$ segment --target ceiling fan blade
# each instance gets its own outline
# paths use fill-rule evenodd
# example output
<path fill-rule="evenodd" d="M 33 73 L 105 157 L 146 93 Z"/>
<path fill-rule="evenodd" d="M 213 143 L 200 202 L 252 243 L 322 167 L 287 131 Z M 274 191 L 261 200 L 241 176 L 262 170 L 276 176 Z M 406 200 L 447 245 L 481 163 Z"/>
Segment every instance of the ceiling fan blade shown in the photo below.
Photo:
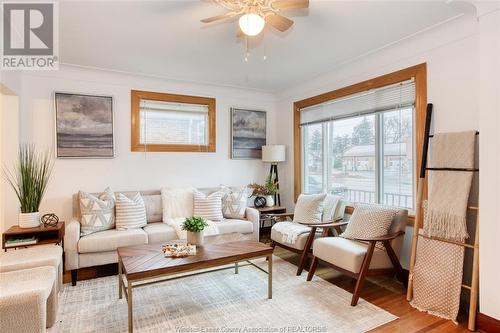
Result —
<path fill-rule="evenodd" d="M 228 19 L 231 18 L 237 14 L 233 12 L 228 12 L 228 13 L 211 17 L 207 18 L 201 20 L 201 22 L 206 23 L 211 23 L 220 20 Z"/>
<path fill-rule="evenodd" d="M 283 32 L 287 30 L 292 26 L 294 22 L 291 20 L 283 16 L 276 14 L 267 15 L 265 19 L 266 23 L 267 23 L 275 28 L 280 31 Z"/>
<path fill-rule="evenodd" d="M 308 8 L 309 6 L 309 0 L 277 0 L 271 3 L 271 7 L 274 9 L 284 10 L 293 9 L 299 9 Z"/>

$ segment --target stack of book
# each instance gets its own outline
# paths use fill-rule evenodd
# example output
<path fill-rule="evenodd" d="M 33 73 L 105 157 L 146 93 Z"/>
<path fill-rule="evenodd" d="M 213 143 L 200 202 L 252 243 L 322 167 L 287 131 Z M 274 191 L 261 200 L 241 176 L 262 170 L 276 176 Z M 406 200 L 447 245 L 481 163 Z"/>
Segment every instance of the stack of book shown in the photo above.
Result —
<path fill-rule="evenodd" d="M 25 237 L 12 237 L 7 239 L 5 243 L 5 247 L 7 248 L 12 247 L 20 247 L 24 246 L 37 244 L 38 240 L 35 236 L 27 236 L 29 237 L 23 236 Z"/>

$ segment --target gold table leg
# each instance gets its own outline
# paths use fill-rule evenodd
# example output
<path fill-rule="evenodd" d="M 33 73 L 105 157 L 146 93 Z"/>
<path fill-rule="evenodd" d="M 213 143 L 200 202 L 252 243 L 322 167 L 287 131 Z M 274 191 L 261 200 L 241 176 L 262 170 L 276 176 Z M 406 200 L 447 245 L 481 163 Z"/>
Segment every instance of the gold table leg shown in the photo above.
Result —
<path fill-rule="evenodd" d="M 272 299 L 272 255 L 268 255 L 270 256 L 267 256 L 268 260 L 268 298 L 271 299 Z"/>
<path fill-rule="evenodd" d="M 131 333 L 133 332 L 133 316 L 132 297 L 132 293 L 133 295 L 132 289 L 132 285 L 130 281 L 128 281 L 128 285 L 127 292 L 128 295 L 127 299 L 128 303 L 128 332 Z"/>

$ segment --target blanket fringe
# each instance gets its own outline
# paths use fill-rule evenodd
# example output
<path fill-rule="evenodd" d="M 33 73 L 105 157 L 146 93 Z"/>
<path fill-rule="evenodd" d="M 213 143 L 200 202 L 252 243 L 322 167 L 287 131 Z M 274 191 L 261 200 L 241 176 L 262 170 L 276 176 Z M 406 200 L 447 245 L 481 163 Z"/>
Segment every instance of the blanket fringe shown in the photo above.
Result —
<path fill-rule="evenodd" d="M 421 306 L 416 305 L 414 301 L 410 301 L 409 304 L 416 309 L 421 312 L 427 313 L 444 319 L 452 321 L 455 325 L 458 325 L 458 321 L 457 320 L 444 315 L 438 312 L 430 310 L 426 310 L 426 309 L 419 307 Z"/>
<path fill-rule="evenodd" d="M 427 220 L 424 226 L 424 235 L 437 237 L 459 241 L 469 238 L 466 225 L 466 217 L 461 215 L 457 215 L 450 212 L 443 212 L 430 209 L 427 212 Z"/>

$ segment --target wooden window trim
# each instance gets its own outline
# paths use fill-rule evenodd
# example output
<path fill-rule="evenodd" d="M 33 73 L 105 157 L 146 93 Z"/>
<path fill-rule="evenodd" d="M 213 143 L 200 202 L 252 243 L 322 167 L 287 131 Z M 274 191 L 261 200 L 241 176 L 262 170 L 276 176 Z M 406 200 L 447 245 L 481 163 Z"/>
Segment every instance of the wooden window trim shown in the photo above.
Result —
<path fill-rule="evenodd" d="M 427 76 L 426 63 L 422 63 L 414 66 L 371 79 L 345 87 L 315 96 L 294 102 L 293 108 L 294 122 L 294 200 L 296 201 L 302 190 L 301 177 L 302 169 L 301 156 L 302 152 L 301 141 L 300 112 L 301 109 L 319 104 L 335 99 L 404 81 L 414 78 L 416 90 L 415 113 L 415 134 L 416 156 L 416 162 L 414 166 L 415 184 L 417 183 L 421 161 L 423 143 L 427 101 Z M 423 191 L 425 199 L 427 196 L 427 182 L 424 180 Z M 409 216 L 408 225 L 413 225 L 414 216 Z M 353 211 L 353 207 L 347 207 L 346 212 Z"/>
<path fill-rule="evenodd" d="M 136 152 L 142 152 L 146 151 L 151 152 L 216 152 L 216 98 L 173 94 L 133 90 L 131 92 L 131 151 Z M 140 100 L 143 99 L 183 103 L 204 105 L 208 105 L 208 145 L 203 145 L 167 144 L 149 144 L 145 145 L 140 143 Z"/>

